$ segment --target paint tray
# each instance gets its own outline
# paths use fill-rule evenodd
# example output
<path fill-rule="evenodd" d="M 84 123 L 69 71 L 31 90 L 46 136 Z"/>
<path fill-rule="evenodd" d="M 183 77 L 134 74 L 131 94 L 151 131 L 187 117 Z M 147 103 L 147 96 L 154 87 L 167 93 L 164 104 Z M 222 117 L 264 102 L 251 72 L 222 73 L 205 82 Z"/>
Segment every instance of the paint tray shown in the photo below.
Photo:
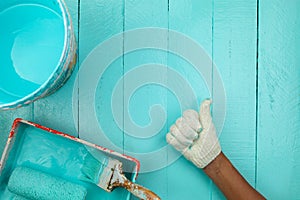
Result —
<path fill-rule="evenodd" d="M 74 183 L 79 184 L 87 188 L 88 193 L 86 198 L 87 200 L 98 199 L 130 199 L 130 193 L 121 188 L 117 188 L 113 192 L 109 193 L 105 191 L 93 184 L 81 181 L 79 178 L 81 173 L 80 166 L 82 166 L 84 154 L 88 152 L 95 156 L 100 155 L 100 157 L 109 157 L 117 159 L 123 163 L 123 169 L 127 178 L 135 183 L 140 164 L 136 159 L 118 153 L 88 142 L 60 132 L 39 125 L 22 119 L 16 119 L 13 125 L 0 162 L 0 199 L 14 199 L 15 195 L 7 189 L 7 185 L 10 175 L 16 167 L 29 167 L 64 179 Z"/>

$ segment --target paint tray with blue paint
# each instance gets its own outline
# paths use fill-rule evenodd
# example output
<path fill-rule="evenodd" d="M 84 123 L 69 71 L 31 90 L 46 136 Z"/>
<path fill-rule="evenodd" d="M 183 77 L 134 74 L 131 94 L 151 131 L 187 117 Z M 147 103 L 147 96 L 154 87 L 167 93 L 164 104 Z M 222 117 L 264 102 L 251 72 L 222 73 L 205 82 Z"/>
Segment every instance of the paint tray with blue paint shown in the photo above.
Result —
<path fill-rule="evenodd" d="M 111 188 L 101 188 L 94 184 L 83 179 L 85 175 L 82 170 L 85 166 L 85 158 L 91 156 L 98 160 L 102 167 L 105 168 L 111 160 L 116 160 L 122 164 L 124 175 L 130 182 L 134 182 L 137 176 L 140 164 L 136 159 L 129 157 L 77 138 L 39 125 L 22 119 L 16 119 L 14 123 L 3 154 L 0 163 L 0 199 L 47 199 L 66 200 L 70 199 L 74 200 L 85 199 L 89 200 L 96 199 L 130 199 L 130 193 L 120 188 L 116 188 L 114 192 L 109 193 L 104 190 L 110 191 Z M 113 174 L 107 171 L 107 174 Z"/>

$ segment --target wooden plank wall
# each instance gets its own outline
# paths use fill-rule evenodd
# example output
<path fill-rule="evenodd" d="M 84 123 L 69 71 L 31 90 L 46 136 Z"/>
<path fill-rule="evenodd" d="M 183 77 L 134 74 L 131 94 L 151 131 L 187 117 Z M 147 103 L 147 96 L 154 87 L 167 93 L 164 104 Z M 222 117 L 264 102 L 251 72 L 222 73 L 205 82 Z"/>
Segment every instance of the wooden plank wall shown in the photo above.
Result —
<path fill-rule="evenodd" d="M 169 0 L 169 29 L 177 31 L 191 38 L 196 42 L 210 55 L 212 51 L 212 1 L 197 1 L 175 0 Z M 168 194 L 167 199 L 193 199 L 201 194 L 201 198 L 206 199 L 211 199 L 211 183 L 210 181 L 203 172 L 194 166 L 183 157 L 182 157 L 167 168 L 168 172 Z M 192 66 L 185 59 L 187 58 L 179 58 L 175 55 L 169 54 L 168 63 L 169 67 L 179 72 L 191 85 L 195 91 L 200 101 L 211 96 L 208 92 L 209 88 L 212 92 L 212 69 L 209 69 L 210 71 L 207 78 L 207 85 L 205 85 L 195 77 L 197 73 L 192 71 Z M 175 108 L 179 105 L 172 104 L 171 97 L 168 101 L 170 124 L 175 122 L 175 117 L 180 117 L 180 112 L 174 113 Z M 187 54 L 192 54 L 191 49 L 187 49 L 185 43 L 178 41 L 179 43 Z M 208 68 L 212 66 L 204 66 Z M 196 107 L 192 109 L 199 109 Z"/>
<path fill-rule="evenodd" d="M 300 7 L 300 2 L 296 0 L 287 1 L 285 2 L 276 0 L 272 1 L 260 1 L 259 6 L 259 44 L 258 93 L 258 111 L 257 166 L 257 187 L 270 199 L 299 199 L 300 179 L 300 163 L 299 159 L 300 153 L 300 139 L 299 135 L 300 131 L 300 61 L 299 53 L 300 37 L 300 15 L 299 11 Z"/>
<path fill-rule="evenodd" d="M 99 44 L 117 34 L 137 28 L 152 27 L 164 28 L 180 32 L 196 41 L 212 58 L 221 74 L 227 95 L 225 124 L 220 139 L 223 150 L 246 179 L 269 199 L 299 199 L 300 193 L 300 139 L 299 135 L 300 123 L 300 45 L 300 2 L 296 0 L 283 1 L 277 0 L 252 0 L 246 1 L 232 0 L 104 0 L 65 0 L 71 12 L 76 35 L 79 42 L 78 64 L 69 82 L 58 92 L 27 107 L 11 111 L 0 112 L 0 152 L 2 152 L 13 119 L 17 117 L 25 118 L 74 135 L 85 136 L 96 129 L 85 129 L 93 116 L 82 114 L 86 105 L 81 101 L 81 81 L 77 82 L 79 95 L 73 102 L 73 88 L 80 65 L 92 50 Z M 191 81 L 191 85 L 198 94 L 199 101 L 203 98 L 214 96 L 214 75 L 217 71 L 211 70 L 211 76 L 207 87 L 189 74 L 193 73 L 188 62 L 176 58 L 173 54 L 163 51 L 145 50 L 141 52 L 132 52 L 115 60 L 99 82 L 96 92 L 96 104 L 97 118 L 105 131 L 110 133 L 109 138 L 124 151 L 147 152 L 165 145 L 164 136 L 170 126 L 181 113 L 173 107 L 179 106 L 167 89 L 146 86 L 135 97 L 134 103 L 139 109 L 126 108 L 124 99 L 119 100 L 119 108 L 125 112 L 130 112 L 136 122 L 143 125 L 149 124 L 149 116 L 145 114 L 151 105 L 158 103 L 165 107 L 168 118 L 159 133 L 148 142 L 126 134 L 122 129 L 126 126 L 126 122 L 119 128 L 115 123 L 110 106 L 110 97 L 118 80 L 133 68 L 144 64 L 155 63 L 166 65 L 177 71 L 185 78 Z M 137 182 L 154 190 L 164 199 L 176 200 L 183 199 L 225 199 L 203 172 L 181 157 L 169 166 L 153 172 L 140 174 Z M 126 42 L 126 34 L 123 34 L 123 40 L 106 51 L 115 49 L 123 51 L 131 45 Z M 166 68 L 156 75 L 168 83 L 170 72 Z M 170 44 L 168 35 L 162 34 L 160 38 L 167 49 Z M 105 199 L 124 199 L 117 192 L 103 197 Z M 133 81 L 125 78 L 123 81 L 124 93 L 129 92 L 127 86 Z M 218 112 L 214 110 L 214 118 L 218 118 Z M 73 105 L 79 113 L 73 113 Z M 167 162 L 168 155 L 161 158 Z M 208 88 L 212 89 L 213 93 L 209 95 Z"/>
<path fill-rule="evenodd" d="M 223 131 L 220 138 L 222 149 L 236 167 L 254 187 L 255 182 L 256 162 L 256 45 L 257 25 L 256 14 L 257 6 L 255 0 L 244 1 L 234 0 L 230 1 L 214 0 L 213 28 L 213 59 L 221 74 L 225 87 L 227 99 L 226 104 L 226 120 Z M 219 193 L 213 192 L 213 199 L 219 199 L 222 195 Z"/>
<path fill-rule="evenodd" d="M 137 29 L 147 27 L 157 27 L 164 28 L 168 27 L 168 0 L 154 0 L 150 1 L 144 0 L 125 0 L 124 15 L 124 31 L 128 31 L 133 29 Z M 153 88 L 151 85 L 146 85 L 136 92 L 136 98 L 132 97 L 133 103 L 127 102 L 124 98 L 124 104 L 129 104 L 128 109 L 124 109 L 136 124 L 138 126 L 146 126 L 152 123 L 149 119 L 148 109 L 154 104 L 157 103 L 166 105 L 166 90 L 158 87 Z M 131 52 L 124 55 L 124 93 L 129 94 L 131 89 L 130 85 L 134 84 L 138 80 L 146 80 L 149 74 L 142 74 L 138 73 L 133 79 L 127 78 L 126 73 L 132 70 L 134 74 L 136 68 L 146 64 L 153 64 L 158 63 L 163 65 L 167 65 L 167 53 L 162 51 L 162 53 L 152 49 L 143 49 Z M 146 132 L 139 132 L 134 129 L 130 132 L 134 135 L 130 135 L 125 132 L 124 135 L 124 150 L 134 153 L 131 155 L 150 152 L 160 148 L 161 145 L 165 143 L 164 139 L 165 137 L 163 133 L 168 131 L 166 124 L 159 133 L 156 135 L 147 139 L 142 139 L 143 136 L 148 137 Z M 166 168 L 153 172 L 141 173 L 139 176 L 140 183 L 156 191 L 162 197 L 167 198 L 168 194 L 167 169 Z M 124 52 L 128 51 L 132 45 L 128 40 L 130 41 L 129 34 L 124 33 Z M 162 47 L 167 48 L 167 34 L 162 33 L 158 35 L 157 41 L 163 41 Z M 165 81 L 167 77 L 165 68 L 160 71 L 156 71 L 153 75 L 160 77 Z M 126 115 L 124 115 L 124 126 L 129 128 L 129 123 L 126 119 Z M 161 159 L 165 162 L 167 161 L 166 153 Z M 151 35 L 145 35 L 143 36 L 151 38 Z M 144 39 L 136 38 L 138 40 L 142 40 Z M 151 179 L 151 182 L 147 181 Z M 142 166 L 143 171 L 144 166 Z"/>

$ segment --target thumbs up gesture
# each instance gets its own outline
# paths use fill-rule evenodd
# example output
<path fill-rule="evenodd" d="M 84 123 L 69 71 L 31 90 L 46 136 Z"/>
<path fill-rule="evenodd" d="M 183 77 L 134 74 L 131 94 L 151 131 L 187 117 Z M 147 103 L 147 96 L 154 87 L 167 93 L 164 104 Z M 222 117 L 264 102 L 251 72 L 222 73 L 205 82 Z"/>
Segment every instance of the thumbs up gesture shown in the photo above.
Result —
<path fill-rule="evenodd" d="M 211 100 L 204 100 L 201 105 L 199 113 L 193 110 L 186 110 L 183 114 L 183 116 L 177 119 L 175 124 L 170 127 L 170 131 L 166 136 L 167 142 L 184 155 L 186 159 L 194 163 L 197 167 L 202 168 L 206 166 L 212 161 L 219 155 L 221 151 L 221 147 L 218 140 L 215 127 L 213 123 L 210 110 Z"/>

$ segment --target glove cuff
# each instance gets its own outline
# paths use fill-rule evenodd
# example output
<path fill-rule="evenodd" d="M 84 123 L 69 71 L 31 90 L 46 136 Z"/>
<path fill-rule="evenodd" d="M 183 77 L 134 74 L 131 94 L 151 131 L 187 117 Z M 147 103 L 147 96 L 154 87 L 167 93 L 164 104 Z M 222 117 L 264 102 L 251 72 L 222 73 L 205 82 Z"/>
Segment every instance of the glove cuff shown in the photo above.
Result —
<path fill-rule="evenodd" d="M 197 156 L 190 160 L 199 168 L 203 168 L 205 167 L 215 159 L 221 152 L 221 147 L 218 141 L 217 141 L 212 148 L 211 145 L 209 149 L 202 149 L 202 153 Z M 204 152 L 207 152 L 205 155 Z M 204 146 L 203 148 L 205 148 Z"/>

